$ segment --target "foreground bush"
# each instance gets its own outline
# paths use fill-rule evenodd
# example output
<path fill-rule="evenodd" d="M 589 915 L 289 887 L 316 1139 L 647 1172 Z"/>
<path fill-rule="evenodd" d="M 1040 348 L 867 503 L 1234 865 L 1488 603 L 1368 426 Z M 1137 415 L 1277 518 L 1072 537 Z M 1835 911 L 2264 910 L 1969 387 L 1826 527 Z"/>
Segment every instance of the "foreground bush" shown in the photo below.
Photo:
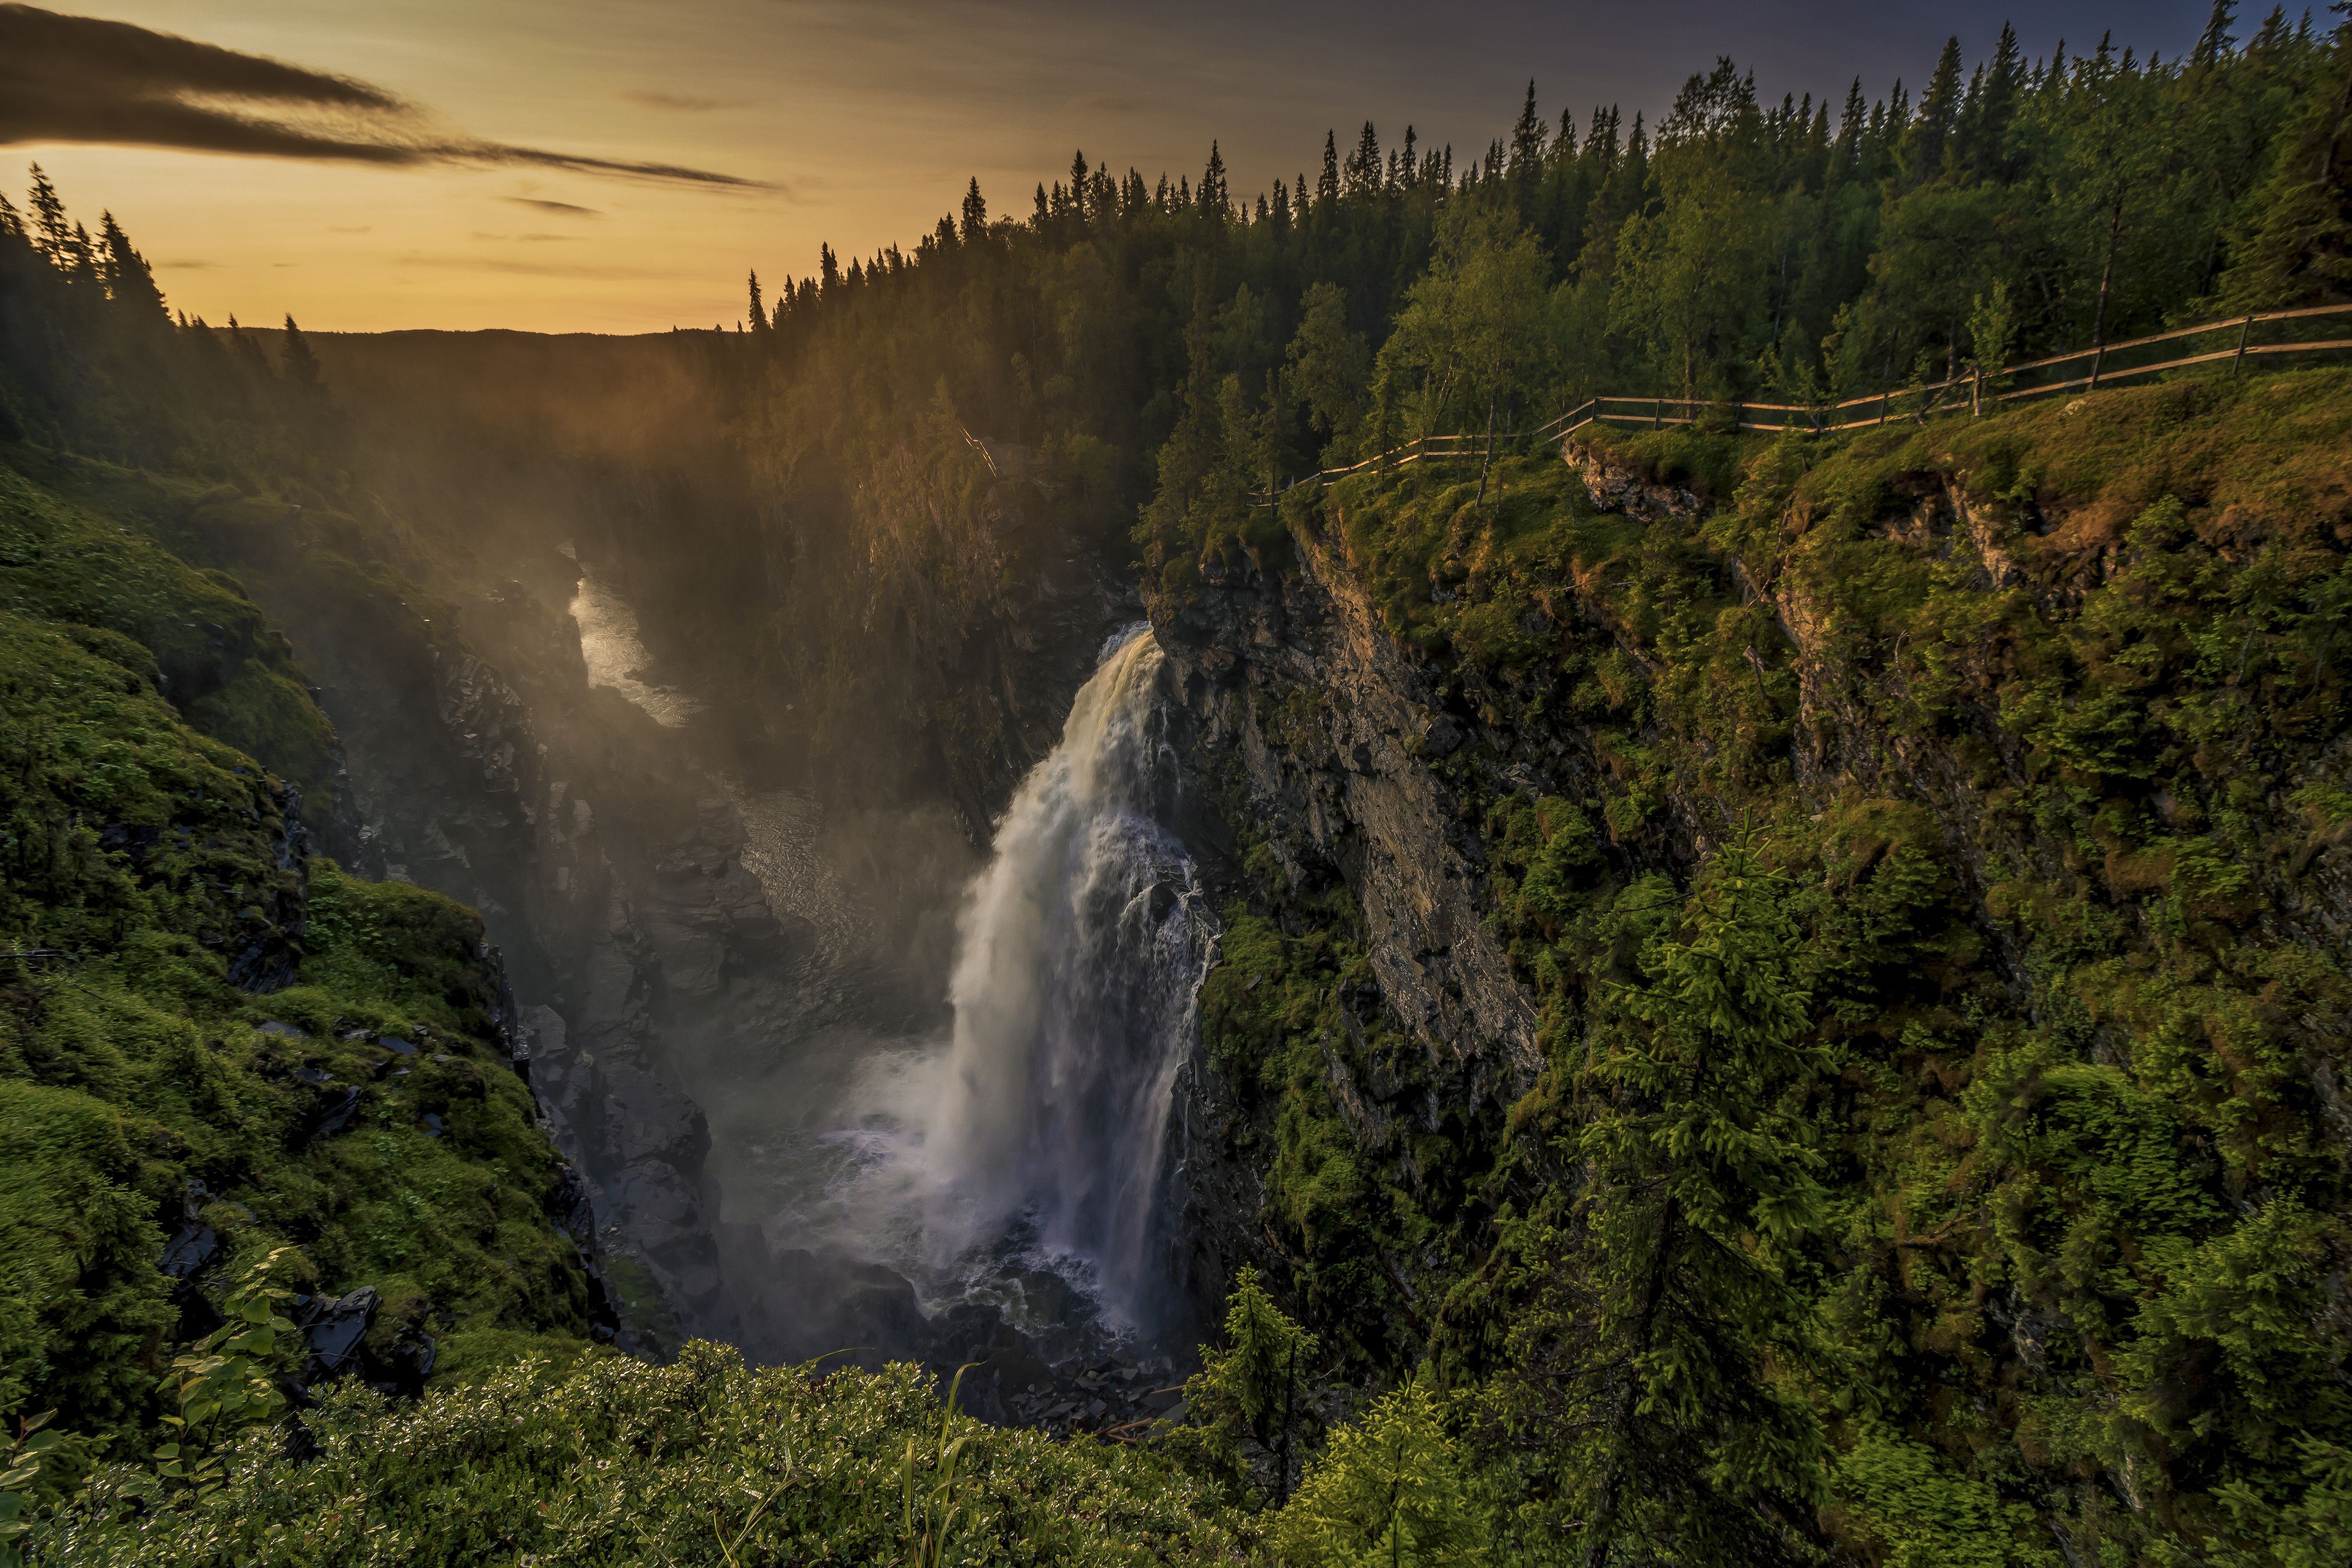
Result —
<path fill-rule="evenodd" d="M 35 1536 L 34 1563 L 290 1568 L 496 1563 L 590 1565 L 863 1564 L 885 1562 L 1118 1563 L 1244 1561 L 1255 1555 L 1255 1531 L 1202 1485 L 1148 1453 L 1082 1440 L 1064 1443 L 942 1413 L 937 1388 L 919 1369 L 898 1364 L 880 1373 L 747 1368 L 734 1350 L 698 1342 L 668 1368 L 599 1355 L 554 1376 L 533 1363 L 412 1403 L 390 1403 L 357 1385 L 338 1386 L 301 1419 L 315 1455 L 291 1458 L 284 1429 L 258 1429 L 231 1453 L 220 1488 L 150 1508 L 132 1500 L 133 1472 L 100 1471 L 79 1506 Z"/>

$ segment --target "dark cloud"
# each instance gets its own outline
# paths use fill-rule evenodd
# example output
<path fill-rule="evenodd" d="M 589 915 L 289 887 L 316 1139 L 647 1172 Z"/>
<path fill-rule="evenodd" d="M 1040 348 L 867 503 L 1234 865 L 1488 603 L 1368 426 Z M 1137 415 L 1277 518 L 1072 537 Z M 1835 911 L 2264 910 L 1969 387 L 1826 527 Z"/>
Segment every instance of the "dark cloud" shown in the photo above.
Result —
<path fill-rule="evenodd" d="M 539 198 L 518 196 L 507 196 L 499 199 L 558 216 L 572 216 L 600 217 L 606 216 L 600 210 L 562 202 Z"/>
<path fill-rule="evenodd" d="M 18 4 L 0 4 L 0 143 L 48 142 L 155 146 L 198 152 L 405 165 L 438 163 L 507 164 L 717 187 L 764 188 L 760 182 L 679 165 L 591 158 L 445 133 L 418 108 L 371 84 L 113 21 L 66 16 Z"/>

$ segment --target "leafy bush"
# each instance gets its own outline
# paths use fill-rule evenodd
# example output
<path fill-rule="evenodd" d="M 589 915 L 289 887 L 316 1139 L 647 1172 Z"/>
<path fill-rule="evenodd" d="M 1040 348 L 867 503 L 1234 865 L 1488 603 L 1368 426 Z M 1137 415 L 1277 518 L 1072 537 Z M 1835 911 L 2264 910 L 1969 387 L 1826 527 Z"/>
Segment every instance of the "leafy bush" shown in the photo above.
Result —
<path fill-rule="evenodd" d="M 1237 1561 L 1254 1550 L 1257 1528 L 1220 1502 L 1211 1488 L 1142 1450 L 993 1427 L 941 1409 L 939 1386 L 913 1366 L 824 1373 L 811 1366 L 748 1369 L 733 1349 L 698 1342 L 667 1368 L 600 1352 L 559 1373 L 536 1362 L 412 1402 L 389 1402 L 360 1386 L 337 1385 L 301 1421 L 313 1458 L 289 1458 L 283 1433 L 258 1429 L 232 1450 L 221 1489 L 141 1507 L 125 1471 L 105 1470 L 42 1549 L 41 1562 L 93 1565 L 249 1568 L 469 1567 L 485 1563 L 562 1563 L 582 1568 L 677 1568 L 776 1563 L 851 1564 L 907 1562 L 1108 1563 Z M 952 1510 L 946 1554 L 922 1558 L 924 1538 Z M 945 1504 L 909 1511 L 909 1495 Z"/>

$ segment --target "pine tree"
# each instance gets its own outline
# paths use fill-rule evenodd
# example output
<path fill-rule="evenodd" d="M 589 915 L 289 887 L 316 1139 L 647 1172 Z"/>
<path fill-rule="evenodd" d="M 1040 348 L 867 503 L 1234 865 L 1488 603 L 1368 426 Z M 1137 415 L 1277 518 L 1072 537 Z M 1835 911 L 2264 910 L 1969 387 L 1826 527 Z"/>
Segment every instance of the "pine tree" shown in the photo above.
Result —
<path fill-rule="evenodd" d="M 316 395 L 322 385 L 321 366 L 290 313 L 285 319 L 284 327 L 283 375 L 288 382 L 305 395 Z"/>
<path fill-rule="evenodd" d="M 749 272 L 749 319 L 751 331 L 756 334 L 766 333 L 771 324 L 766 315 L 761 290 L 755 268 Z"/>
<path fill-rule="evenodd" d="M 1972 102 L 1960 132 L 1967 171 L 1976 176 L 2009 180 L 2017 173 L 2008 147 L 2010 132 L 2025 84 L 2021 54 L 2014 28 L 2005 23 L 1992 59 L 1982 70 L 1980 85 L 1972 91 Z"/>
<path fill-rule="evenodd" d="M 1244 1436 L 1276 1456 L 1277 1494 L 1286 1498 L 1296 1452 L 1297 1392 L 1302 1372 L 1309 1370 L 1320 1346 L 1318 1338 L 1293 1321 L 1273 1302 L 1255 1268 L 1244 1267 L 1236 1277 L 1223 1326 L 1223 1349 L 1202 1351 L 1202 1369 L 1185 1384 L 1187 1426 L 1171 1439 L 1172 1447 L 1239 1487 L 1244 1473 L 1238 1445 Z M 1192 356 L 1192 415 L 1207 415 L 1205 377 L 1209 363 L 1200 335 L 1206 319 L 1196 311 Z M 1195 468 L 1207 459 L 1207 452 L 1179 456 L 1189 444 L 1181 426 L 1162 453 L 1162 467 L 1177 461 Z"/>
<path fill-rule="evenodd" d="M 1512 130 L 1508 167 L 1513 176 L 1525 180 L 1539 166 L 1546 148 L 1549 131 L 1548 122 L 1538 114 L 1536 83 L 1530 78 L 1519 116 Z"/>
<path fill-rule="evenodd" d="M 1369 121 L 1364 123 L 1358 145 L 1344 167 L 1343 193 L 1349 198 L 1378 195 L 1381 187 L 1381 151 L 1374 124 Z"/>
<path fill-rule="evenodd" d="M 985 229 L 987 222 L 987 207 L 977 180 L 974 175 L 971 180 L 961 205 L 961 237 L 968 243 L 980 237 Z"/>
<path fill-rule="evenodd" d="M 1276 1519 L 1274 1535 L 1280 1561 L 1304 1568 L 1434 1568 L 1483 1562 L 1482 1532 L 1469 1500 L 1459 1450 L 1448 1432 L 1425 1372 L 1376 1403 L 1361 1420 L 1339 1429 L 1302 1480 L 1297 1496 Z"/>
<path fill-rule="evenodd" d="M 1218 143 L 1213 140 L 1212 151 L 1204 169 L 1203 181 L 1197 192 L 1197 204 L 1202 215 L 1221 222 L 1229 215 L 1230 207 L 1225 168 Z"/>
<path fill-rule="evenodd" d="M 99 274 L 110 300 L 121 305 L 137 316 L 168 315 L 161 290 L 155 283 L 151 268 L 108 211 L 103 213 L 97 259 Z"/>
<path fill-rule="evenodd" d="M 32 184 L 27 198 L 34 246 L 51 265 L 62 270 L 71 268 L 72 240 L 62 201 L 37 162 L 31 165 Z"/>
<path fill-rule="evenodd" d="M 1962 100 L 1962 58 L 1958 37 L 1948 38 L 1919 105 L 1917 116 L 1910 121 L 1897 157 L 1905 184 L 1915 188 L 1937 177 L 1942 169 L 1948 142 L 1959 121 Z"/>
<path fill-rule="evenodd" d="M 837 257 L 827 242 L 821 242 L 819 263 L 820 288 L 823 294 L 829 296 L 836 292 L 842 282 L 841 270 Z"/>
<path fill-rule="evenodd" d="M 1318 212 L 1328 213 L 1336 205 L 1340 195 L 1339 157 L 1337 153 L 1335 132 L 1327 129 L 1327 140 L 1320 174 L 1316 185 L 1316 203 Z"/>
<path fill-rule="evenodd" d="M 1560 1469 L 1559 1520 L 1582 1532 L 1578 1554 L 1588 1568 L 1613 1562 L 1671 1561 L 1692 1568 L 1782 1562 L 1798 1556 L 1827 1484 L 1825 1440 L 1811 1410 L 1773 1378 L 1820 1362 L 1813 1318 L 1784 1272 L 1823 1220 L 1825 1200 L 1799 1100 L 1826 1065 L 1808 1038 L 1807 998 L 1795 979 L 1800 941 L 1780 884 L 1744 837 L 1719 852 L 1674 920 L 1650 936 L 1640 958 L 1643 984 L 1609 987 L 1571 1078 L 1583 1125 L 1565 1142 L 1584 1173 L 1572 1210 L 1520 1221 L 1511 1242 L 1538 1284 L 1509 1335 L 1516 1371 L 1496 1381 L 1487 1395 L 1497 1430 L 1548 1447 Z M 1661 879 L 1644 880 L 1624 900 L 1665 893 Z M 1628 925 L 1641 931 L 1646 913 L 1633 902 Z"/>
<path fill-rule="evenodd" d="M 2229 58 L 2236 41 L 2231 31 L 2236 8 L 2236 0 L 2215 0 L 2208 22 L 2189 57 L 2191 68 L 2209 69 L 2218 66 Z"/>
<path fill-rule="evenodd" d="M 2252 217 L 2234 248 L 2234 262 L 2221 280 L 2221 298 L 2229 310 L 2248 311 L 2352 302 L 2352 23 L 2337 28 L 2329 55 L 2284 142 L 2273 172 L 2253 198 Z"/>

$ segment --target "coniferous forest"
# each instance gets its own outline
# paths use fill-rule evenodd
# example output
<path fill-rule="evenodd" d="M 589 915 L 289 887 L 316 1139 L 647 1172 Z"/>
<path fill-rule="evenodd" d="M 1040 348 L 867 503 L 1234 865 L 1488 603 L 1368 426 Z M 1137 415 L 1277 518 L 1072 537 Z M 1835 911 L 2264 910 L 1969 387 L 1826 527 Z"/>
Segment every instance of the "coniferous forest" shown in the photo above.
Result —
<path fill-rule="evenodd" d="M 1661 120 L 1528 96 L 1505 136 L 1464 149 L 1370 121 L 1262 192 L 1233 186 L 1219 150 L 1173 180 L 1088 159 L 1023 198 L 980 186 L 910 247 L 751 277 L 740 323 L 516 358 L 183 316 L 122 227 L 42 176 L 0 212 L 0 1563 L 1823 1563 L 2309 1568 L 2352 1559 L 2352 367 L 2326 349 L 1932 414 L 1921 387 L 2200 323 L 2352 304 L 2352 20 L 2219 4 L 2192 51 L 2163 59 L 2107 37 L 2038 59 L 1949 42 L 1917 79 L 1766 102 L 1733 59 L 1693 74 Z M 732 1345 L 628 1340 L 634 1276 L 606 1258 L 514 1050 L 513 999 L 479 913 L 383 869 L 298 612 L 396 626 L 436 670 L 498 662 L 458 605 L 546 542 L 514 497 L 562 492 L 679 667 L 713 675 L 827 803 L 942 797 L 982 842 L 1039 748 L 1004 677 L 1081 562 L 1150 618 L 1186 716 L 1173 730 L 1219 933 L 1199 1003 L 1191 1226 L 1216 1306 L 1180 1402 L 1141 1429 L 1066 1436 L 942 1408 L 956 1367 L 754 1366 Z M 1883 393 L 1894 416 L 1849 435 L 1743 432 L 1740 404 L 1811 409 Z M 1657 399 L 1657 418 L 1524 436 L 1599 395 Z M 311 1329 L 365 1286 L 372 1327 L 346 1366 Z M 1474 458 L 1368 463 L 1429 435 L 1478 437 Z M 660 510 L 657 542 L 626 538 L 629 505 Z"/>

